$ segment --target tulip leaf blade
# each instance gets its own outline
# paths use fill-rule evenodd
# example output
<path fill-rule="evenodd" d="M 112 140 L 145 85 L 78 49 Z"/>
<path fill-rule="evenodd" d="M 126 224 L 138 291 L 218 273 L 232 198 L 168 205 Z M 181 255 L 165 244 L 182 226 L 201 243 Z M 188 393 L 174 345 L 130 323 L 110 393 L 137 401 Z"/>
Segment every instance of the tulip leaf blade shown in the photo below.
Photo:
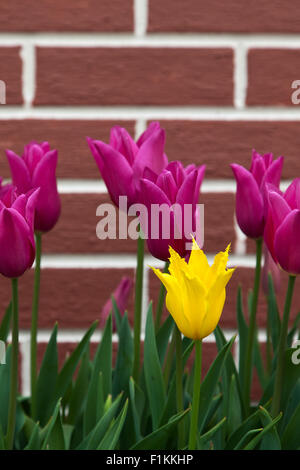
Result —
<path fill-rule="evenodd" d="M 210 367 L 201 385 L 200 399 L 199 406 L 199 418 L 198 422 L 199 432 L 201 433 L 205 421 L 209 411 L 209 407 L 207 405 L 210 401 L 216 388 L 219 379 L 226 359 L 229 352 L 235 340 L 236 336 L 233 336 L 231 340 L 227 342 L 225 346 L 221 349 L 216 358 Z"/>
<path fill-rule="evenodd" d="M 9 334 L 11 321 L 12 315 L 12 302 L 10 302 L 10 303 L 6 310 L 1 322 L 0 329 L 0 340 L 6 342 Z"/>
<path fill-rule="evenodd" d="M 132 372 L 133 362 L 133 340 L 129 323 L 126 311 L 125 312 L 121 323 L 117 355 L 112 388 L 113 393 L 112 394 L 114 398 L 123 391 L 128 391 L 129 381 Z"/>
<path fill-rule="evenodd" d="M 140 441 L 135 444 L 130 450 L 164 450 L 166 443 L 172 436 L 173 431 L 177 428 L 179 422 L 188 414 L 190 410 L 188 409 L 175 415 L 165 424 L 146 436 Z"/>
<path fill-rule="evenodd" d="M 128 407 L 128 400 L 127 398 L 124 405 L 119 415 L 115 421 L 106 433 L 97 448 L 97 450 L 114 450 L 117 444 L 122 430 L 124 425 L 127 413 Z"/>
<path fill-rule="evenodd" d="M 146 324 L 144 348 L 144 370 L 146 387 L 152 419 L 153 428 L 155 429 L 158 427 L 160 419 L 162 415 L 164 406 L 166 399 L 166 394 L 162 371 L 156 344 L 155 331 L 153 322 L 152 303 L 150 303 L 148 310 Z"/>

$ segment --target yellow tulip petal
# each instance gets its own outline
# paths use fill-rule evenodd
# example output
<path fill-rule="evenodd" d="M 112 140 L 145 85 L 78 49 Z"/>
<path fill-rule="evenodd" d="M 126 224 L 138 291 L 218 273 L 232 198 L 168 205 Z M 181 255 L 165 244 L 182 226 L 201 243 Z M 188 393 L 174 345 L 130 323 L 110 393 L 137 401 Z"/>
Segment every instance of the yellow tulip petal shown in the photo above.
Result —
<path fill-rule="evenodd" d="M 210 269 L 209 276 L 208 274 L 207 281 L 209 286 L 211 286 L 220 273 L 225 271 L 228 260 L 229 253 L 230 247 L 230 243 L 226 248 L 225 252 L 220 252 L 215 256 L 213 264 Z"/>
<path fill-rule="evenodd" d="M 181 258 L 179 254 L 170 246 L 169 249 L 170 255 L 169 262 L 170 260 L 169 271 L 172 276 L 174 276 L 180 283 L 182 280 L 183 272 L 184 272 L 188 271 L 189 267 L 184 258 Z"/>
<path fill-rule="evenodd" d="M 195 339 L 199 339 L 203 338 L 201 329 L 202 329 L 203 320 L 206 314 L 207 304 L 207 292 L 203 284 L 199 278 L 195 276 L 190 276 L 186 272 L 184 276 L 185 286 L 185 290 L 183 298 L 183 305 L 184 311 L 186 315 L 189 319 L 192 327 L 192 335 L 188 337 Z"/>
<path fill-rule="evenodd" d="M 202 332 L 203 338 L 210 335 L 216 327 L 220 319 L 223 309 L 226 297 L 226 292 L 224 288 L 223 291 L 216 297 L 212 301 L 208 302 L 207 309 L 207 313 L 203 321 L 202 328 Z"/>
<path fill-rule="evenodd" d="M 193 240 L 193 246 L 189 260 L 188 265 L 191 271 L 197 276 L 201 279 L 204 284 L 206 283 L 207 276 L 209 275 L 210 267 L 207 259 L 205 254 L 204 253 L 199 247 L 194 239 Z"/>

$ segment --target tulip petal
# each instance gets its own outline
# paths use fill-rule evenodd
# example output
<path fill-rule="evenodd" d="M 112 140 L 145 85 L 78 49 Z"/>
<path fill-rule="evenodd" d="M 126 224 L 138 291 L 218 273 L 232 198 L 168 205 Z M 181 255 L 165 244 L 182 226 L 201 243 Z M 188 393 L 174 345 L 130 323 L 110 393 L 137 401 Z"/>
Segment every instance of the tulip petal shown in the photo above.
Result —
<path fill-rule="evenodd" d="M 279 187 L 282 170 L 283 166 L 284 158 L 285 157 L 281 156 L 270 164 L 266 171 L 262 181 L 261 186 L 262 187 L 267 183 L 271 183 L 276 186 Z"/>
<path fill-rule="evenodd" d="M 207 293 L 206 289 L 200 279 L 196 276 L 190 276 L 185 272 L 183 272 L 183 276 L 185 289 L 185 292 L 183 292 L 183 309 L 185 313 L 189 318 L 189 322 L 192 328 L 192 333 L 189 337 L 184 331 L 185 336 L 195 339 L 201 339 L 205 337 L 203 330 L 203 321 L 206 315 L 207 309 Z"/>
<path fill-rule="evenodd" d="M 145 167 L 148 167 L 152 170 L 157 174 L 160 174 L 167 164 L 167 162 L 164 156 L 165 134 L 164 129 L 158 129 L 152 133 L 152 134 L 141 146 L 136 156 L 136 158 L 132 168 L 134 176 L 136 183 L 142 177 Z"/>
<path fill-rule="evenodd" d="M 292 210 L 293 209 L 300 209 L 300 178 L 295 178 L 285 191 L 284 196 L 285 201 L 288 203 Z"/>
<path fill-rule="evenodd" d="M 193 247 L 190 256 L 189 260 L 188 265 L 193 273 L 197 276 L 201 278 L 204 283 L 205 285 L 206 283 L 207 277 L 210 271 L 210 267 L 206 256 L 203 251 L 199 248 L 195 240 L 193 238 Z"/>
<path fill-rule="evenodd" d="M 12 176 L 13 185 L 17 187 L 18 193 L 25 193 L 31 189 L 31 179 L 30 174 L 26 165 L 23 159 L 10 150 L 6 150 L 6 153 L 11 172 Z"/>
<path fill-rule="evenodd" d="M 250 238 L 258 238 L 262 236 L 264 228 L 264 208 L 263 199 L 256 181 L 252 174 L 247 170 L 241 166 L 236 164 L 232 164 L 231 167 L 237 182 L 236 203 L 236 215 L 238 223 L 242 231 Z"/>
<path fill-rule="evenodd" d="M 110 139 L 110 145 L 119 152 L 124 155 L 131 167 L 132 166 L 136 155 L 138 151 L 138 147 L 128 132 L 123 128 L 119 126 L 115 126 L 111 128 Z"/>
<path fill-rule="evenodd" d="M 44 232 L 51 230 L 56 223 L 59 217 L 61 208 L 60 198 L 57 190 L 56 175 L 56 169 L 58 156 L 56 150 L 52 150 L 45 154 L 35 168 L 32 179 L 33 188 L 40 188 L 36 206 L 35 219 L 35 229 Z"/>
<path fill-rule="evenodd" d="M 271 190 L 268 194 L 269 200 L 269 209 L 273 220 L 274 226 L 274 230 L 276 231 L 277 229 L 281 224 L 285 218 L 291 211 L 291 210 L 288 204 L 285 200 L 283 196 L 282 196 L 276 192 L 272 191 Z"/>
<path fill-rule="evenodd" d="M 275 255 L 281 267 L 290 274 L 300 274 L 300 252 L 299 248 L 300 230 L 300 210 L 296 209 L 289 213 L 275 233 L 274 244 Z"/>
<path fill-rule="evenodd" d="M 34 260 L 35 252 L 28 237 L 29 232 L 29 228 L 24 218 L 14 209 L 4 208 L 0 214 L 0 245 L 1 249 L 0 264 L 0 271 L 5 277 L 16 278 L 20 276 L 29 268 L 30 268 Z"/>
<path fill-rule="evenodd" d="M 103 142 L 99 141 L 94 141 L 93 144 L 97 152 L 96 164 L 97 163 L 112 200 L 118 207 L 119 201 L 119 196 L 128 196 L 128 206 L 135 202 L 132 175 L 133 177 L 132 169 L 125 157 L 122 154 Z"/>
<path fill-rule="evenodd" d="M 171 172 L 166 170 L 163 170 L 159 175 L 156 182 L 156 185 L 162 189 L 162 190 L 167 196 L 171 204 L 174 204 L 176 201 L 177 187 L 175 181 Z"/>

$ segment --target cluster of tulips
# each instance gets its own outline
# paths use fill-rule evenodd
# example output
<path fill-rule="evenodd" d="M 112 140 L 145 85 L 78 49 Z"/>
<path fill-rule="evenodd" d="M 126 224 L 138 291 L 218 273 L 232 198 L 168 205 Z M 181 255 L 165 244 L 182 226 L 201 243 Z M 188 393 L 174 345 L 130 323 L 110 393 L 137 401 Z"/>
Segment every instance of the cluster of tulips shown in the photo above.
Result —
<path fill-rule="evenodd" d="M 101 312 L 102 339 L 92 362 L 89 353 L 88 343 L 97 325 L 93 324 L 59 372 L 57 362 L 57 326 L 54 327 L 39 373 L 36 362 L 41 251 L 43 234 L 53 228 L 60 216 L 60 202 L 56 181 L 57 151 L 51 150 L 47 142 L 26 145 L 22 157 L 7 149 L 7 155 L 13 181 L 0 187 L 0 273 L 12 279 L 12 303 L 3 319 L 0 334 L 6 340 L 12 318 L 12 344 L 6 366 L 0 366 L 0 380 L 2 368 L 9 367 L 7 411 L 0 413 L 0 448 L 51 449 L 191 449 L 222 448 L 233 449 L 300 448 L 300 440 L 293 435 L 293 430 L 300 422 L 300 370 L 291 360 L 293 338 L 298 328 L 297 320 L 289 332 L 289 317 L 295 280 L 300 271 L 300 253 L 298 243 L 300 232 L 300 178 L 294 180 L 283 194 L 280 189 L 283 156 L 274 160 L 272 154 L 260 155 L 253 151 L 250 171 L 237 164 L 231 165 L 237 184 L 236 201 L 236 219 L 243 233 L 256 241 L 256 265 L 254 287 L 249 296 L 249 323 L 245 319 L 240 289 L 238 293 L 237 318 L 239 334 L 239 366 L 235 364 L 231 350 L 235 337 L 227 342 L 218 324 L 226 298 L 226 287 L 235 270 L 227 268 L 230 246 L 216 255 L 212 266 L 194 238 L 190 250 L 186 233 L 180 239 L 177 234 L 183 223 L 185 207 L 191 207 L 192 228 L 196 226 L 199 215 L 197 207 L 206 166 L 189 165 L 185 167 L 178 161 L 169 161 L 165 151 L 165 132 L 158 122 L 152 122 L 136 142 L 125 129 L 118 126 L 112 127 L 109 144 L 88 138 L 88 144 L 113 203 L 118 207 L 120 196 L 126 196 L 130 205 L 142 202 L 148 209 L 147 225 L 151 234 L 151 208 L 154 204 L 167 205 L 170 209 L 170 231 L 167 239 L 159 229 L 159 236 L 147 238 L 148 249 L 153 256 L 165 262 L 165 271 L 152 268 L 161 284 L 155 317 L 150 303 L 147 316 L 144 345 L 144 359 L 141 365 L 141 335 L 144 257 L 143 217 L 140 218 L 140 235 L 137 242 L 137 258 L 133 334 L 127 317 L 126 304 L 133 282 L 125 276 Z M 31 397 L 18 397 L 18 279 L 35 262 L 31 339 Z M 269 362 L 265 371 L 258 341 L 256 316 L 260 284 L 263 245 L 265 252 L 265 271 L 271 273 L 265 279 L 268 303 L 268 341 Z M 214 332 L 219 353 L 202 381 L 202 340 Z M 284 311 L 280 319 L 274 288 L 280 268 L 290 275 Z M 254 366 L 257 370 L 263 389 L 263 395 L 258 405 L 251 403 L 250 394 Z M 119 337 L 116 363 L 112 366 L 112 334 L 114 328 Z M 191 371 L 185 367 L 193 349 L 196 355 Z M 164 302 L 171 315 L 162 321 Z M 176 203 L 183 209 L 179 215 L 173 208 Z M 79 365 L 78 375 L 73 374 Z"/>

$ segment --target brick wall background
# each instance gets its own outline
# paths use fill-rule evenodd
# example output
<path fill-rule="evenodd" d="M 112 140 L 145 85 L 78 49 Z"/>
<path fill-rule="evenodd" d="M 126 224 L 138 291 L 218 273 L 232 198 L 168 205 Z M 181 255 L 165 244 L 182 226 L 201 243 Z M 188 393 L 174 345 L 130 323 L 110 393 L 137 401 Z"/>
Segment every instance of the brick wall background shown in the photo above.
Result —
<path fill-rule="evenodd" d="M 211 254 L 221 250 L 231 241 L 233 246 L 231 263 L 239 267 L 231 282 L 221 324 L 229 336 L 236 329 L 235 300 L 237 283 L 242 279 L 244 295 L 252 284 L 254 257 L 253 245 L 247 242 L 234 222 L 234 199 L 235 183 L 228 163 L 236 162 L 249 167 L 252 147 L 261 153 L 272 151 L 277 156 L 286 155 L 283 186 L 299 174 L 300 122 L 299 108 L 291 103 L 291 83 L 299 77 L 300 49 L 300 9 L 298 1 L 270 0 L 88 0 L 11 0 L 0 4 L 0 78 L 7 84 L 7 106 L 0 105 L 0 175 L 7 178 L 9 174 L 4 153 L 6 147 L 21 153 L 23 145 L 32 140 L 48 140 L 59 152 L 58 181 L 62 199 L 62 216 L 55 229 L 44 237 L 44 246 L 39 340 L 43 349 L 55 320 L 59 323 L 59 338 L 62 356 L 79 339 L 92 320 L 99 317 L 102 306 L 124 273 L 134 276 L 135 258 L 135 241 L 113 241 L 102 242 L 96 238 L 96 206 L 109 199 L 85 140 L 86 135 L 107 141 L 111 125 L 120 123 L 138 137 L 150 120 L 160 120 L 167 133 L 167 152 L 170 160 L 179 159 L 186 164 L 193 162 L 208 165 L 201 200 L 205 205 L 205 251 Z M 21 368 L 23 393 L 29 393 L 29 331 L 33 272 L 28 272 L 21 281 Z M 146 255 L 144 311 L 150 297 L 155 299 L 158 289 L 157 281 L 149 271 L 147 264 L 162 265 Z M 266 307 L 262 293 L 260 299 L 260 338 L 264 341 Z M 0 300 L 2 311 L 9 299 L 9 287 L 5 279 L 1 279 Z M 207 344 L 206 363 L 210 361 L 215 348 Z M 286 280 L 284 278 L 280 295 L 281 305 Z M 299 304 L 300 295 L 297 291 L 294 305 Z M 99 331 L 94 337 L 95 342 L 101 337 Z M 132 319 L 132 301 L 128 310 Z"/>

